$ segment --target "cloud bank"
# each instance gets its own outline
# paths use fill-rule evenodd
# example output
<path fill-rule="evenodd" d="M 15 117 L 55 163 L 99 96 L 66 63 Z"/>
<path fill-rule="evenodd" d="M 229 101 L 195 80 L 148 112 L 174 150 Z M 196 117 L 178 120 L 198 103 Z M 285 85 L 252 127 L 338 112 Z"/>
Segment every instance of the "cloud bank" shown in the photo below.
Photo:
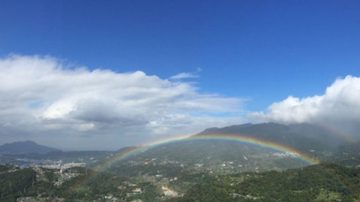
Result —
<path fill-rule="evenodd" d="M 350 75 L 343 78 L 339 78 L 328 87 L 323 95 L 317 95 L 309 97 L 301 98 L 291 96 L 279 102 L 274 103 L 268 107 L 267 111 L 263 112 L 255 112 L 250 114 L 250 117 L 254 120 L 270 121 L 284 123 L 316 123 L 333 127 L 345 131 L 354 136 L 359 136 L 356 131 L 360 131 L 360 77 L 350 76 Z"/>
<path fill-rule="evenodd" d="M 163 79 L 153 75 L 148 75 L 141 71 L 122 73 L 106 69 L 97 69 L 91 70 L 87 67 L 66 65 L 51 57 L 15 55 L 0 59 L 0 131 L 3 141 L 26 138 L 30 139 L 34 138 L 42 142 L 66 148 L 72 148 L 76 147 L 80 149 L 118 148 L 125 145 L 141 143 L 156 137 L 172 134 L 184 134 L 196 132 L 207 127 L 220 126 L 237 123 L 239 119 L 232 115 L 220 116 L 216 114 L 232 113 L 240 110 L 241 100 L 237 98 L 224 97 L 220 95 L 200 93 L 194 84 L 179 81 L 179 79 L 192 76 L 190 75 L 180 74 L 171 79 Z"/>

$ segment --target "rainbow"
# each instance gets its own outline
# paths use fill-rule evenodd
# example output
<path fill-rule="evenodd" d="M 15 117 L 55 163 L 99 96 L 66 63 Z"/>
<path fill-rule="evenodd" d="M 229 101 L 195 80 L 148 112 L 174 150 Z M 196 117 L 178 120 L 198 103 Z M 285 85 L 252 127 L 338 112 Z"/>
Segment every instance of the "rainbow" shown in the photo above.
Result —
<path fill-rule="evenodd" d="M 176 142 L 183 142 L 195 140 L 216 140 L 236 142 L 241 143 L 245 143 L 282 152 L 290 153 L 294 156 L 306 162 L 311 165 L 314 164 L 318 164 L 319 160 L 311 156 L 292 147 L 274 142 L 273 141 L 265 140 L 248 136 L 236 134 L 233 135 L 229 134 L 212 134 L 208 135 L 186 136 L 178 136 L 174 138 L 164 139 L 154 142 L 134 147 L 130 147 L 109 158 L 104 162 L 94 169 L 97 170 L 102 170 L 107 168 L 115 162 L 121 161 L 126 159 L 132 156 L 134 156 L 146 151 L 151 148 L 158 146 Z"/>

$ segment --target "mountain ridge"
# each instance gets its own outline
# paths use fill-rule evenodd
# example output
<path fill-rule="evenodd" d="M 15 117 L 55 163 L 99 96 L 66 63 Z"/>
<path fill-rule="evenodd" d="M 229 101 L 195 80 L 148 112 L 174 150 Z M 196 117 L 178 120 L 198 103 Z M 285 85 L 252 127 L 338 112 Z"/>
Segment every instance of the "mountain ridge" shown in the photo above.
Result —
<path fill-rule="evenodd" d="M 288 124 L 288 125 L 270 122 L 266 123 L 262 123 L 254 124 L 250 123 L 237 125 L 233 125 L 220 128 L 209 128 L 193 136 L 211 135 L 216 134 L 217 136 L 226 135 L 237 135 L 246 136 L 262 140 L 264 140 L 286 145 L 298 149 L 302 151 L 307 152 L 314 150 L 332 150 L 337 147 L 346 143 L 344 139 L 342 139 L 335 133 L 323 127 L 317 125 L 311 124 Z"/>
<path fill-rule="evenodd" d="M 35 142 L 33 141 L 27 140 L 25 141 L 18 141 L 10 143 L 6 143 L 2 145 L 0 145 L 0 154 L 28 154 L 32 153 L 39 154 L 44 154 L 52 152 L 58 152 L 62 150 L 42 145 Z"/>

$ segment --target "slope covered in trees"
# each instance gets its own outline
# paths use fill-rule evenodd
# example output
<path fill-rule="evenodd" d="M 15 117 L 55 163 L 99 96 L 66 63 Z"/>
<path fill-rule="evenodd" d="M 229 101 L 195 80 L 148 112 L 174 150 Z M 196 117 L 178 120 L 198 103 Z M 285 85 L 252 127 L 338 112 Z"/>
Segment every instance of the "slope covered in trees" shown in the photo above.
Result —
<path fill-rule="evenodd" d="M 32 197 L 32 199 L 74 201 L 129 201 L 137 200 L 148 201 L 173 201 L 177 202 L 202 201 L 325 201 L 360 201 L 360 169 L 340 166 L 333 164 L 321 164 L 304 168 L 292 169 L 285 171 L 271 171 L 259 173 L 252 172 L 223 175 L 192 171 L 184 169 L 176 175 L 172 173 L 161 176 L 156 175 L 158 167 L 153 170 L 154 174 L 148 174 L 129 176 L 120 176 L 113 172 L 104 172 L 98 173 L 93 171 L 81 169 L 75 169 L 66 172 L 75 172 L 80 174 L 60 185 L 55 186 L 53 182 L 57 180 L 56 173 L 49 170 L 43 170 L 43 177 L 39 176 L 39 172 L 29 168 L 10 171 L 13 167 L 6 171 L 2 168 L 0 189 L 1 195 L 0 201 L 15 201 L 20 197 Z M 172 181 L 165 181 L 168 179 L 177 179 Z"/>

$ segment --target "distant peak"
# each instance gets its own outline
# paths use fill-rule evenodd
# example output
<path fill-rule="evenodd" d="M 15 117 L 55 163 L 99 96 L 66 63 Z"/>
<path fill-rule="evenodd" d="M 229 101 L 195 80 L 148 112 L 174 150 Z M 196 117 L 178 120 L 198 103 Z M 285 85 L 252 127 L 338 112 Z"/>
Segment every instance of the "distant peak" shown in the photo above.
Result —
<path fill-rule="evenodd" d="M 60 151 L 58 149 L 52 148 L 47 146 L 41 145 L 33 141 L 29 140 L 24 140 L 26 141 L 16 141 L 11 143 L 7 143 L 2 145 L 0 145 L 0 153 L 20 154 L 31 153 L 47 153 L 56 151 Z"/>

